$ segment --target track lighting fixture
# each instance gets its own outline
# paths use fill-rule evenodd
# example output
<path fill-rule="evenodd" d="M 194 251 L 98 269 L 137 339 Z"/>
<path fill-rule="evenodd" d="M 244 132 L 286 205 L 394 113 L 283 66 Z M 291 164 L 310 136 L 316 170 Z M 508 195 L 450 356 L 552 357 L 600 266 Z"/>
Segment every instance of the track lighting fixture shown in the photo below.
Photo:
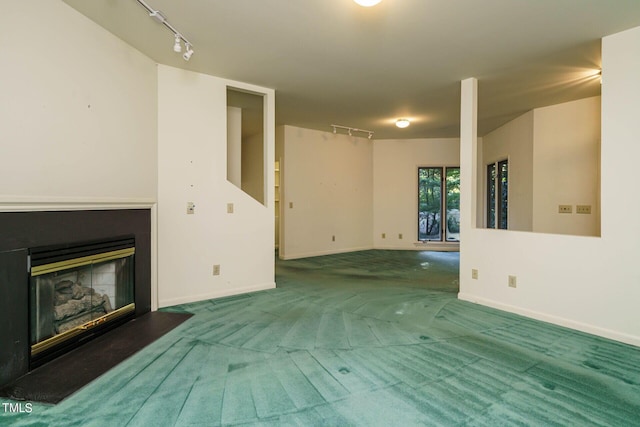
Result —
<path fill-rule="evenodd" d="M 183 53 L 183 58 L 185 61 L 189 61 L 191 57 L 194 52 L 189 43 L 186 43 L 185 48 L 186 50 L 184 54 Z"/>
<path fill-rule="evenodd" d="M 182 47 L 181 43 L 184 42 L 185 48 L 185 52 L 183 56 L 184 61 L 189 61 L 194 52 L 192 44 L 179 32 L 169 23 L 163 13 L 150 7 L 144 0 L 136 0 L 138 4 L 145 8 L 153 20 L 163 25 L 173 33 L 175 37 L 173 48 L 174 52 L 179 53 L 182 51 Z"/>
<path fill-rule="evenodd" d="M 344 126 L 332 124 L 331 126 L 333 129 L 333 133 L 336 134 L 338 128 L 347 130 L 347 134 L 352 137 L 354 132 L 360 132 L 368 134 L 368 139 L 372 139 L 373 137 L 374 132 L 373 131 L 355 128 Z"/>
<path fill-rule="evenodd" d="M 153 10 L 149 8 L 149 16 L 157 22 L 163 24 L 166 22 L 166 17 L 158 10 Z"/>

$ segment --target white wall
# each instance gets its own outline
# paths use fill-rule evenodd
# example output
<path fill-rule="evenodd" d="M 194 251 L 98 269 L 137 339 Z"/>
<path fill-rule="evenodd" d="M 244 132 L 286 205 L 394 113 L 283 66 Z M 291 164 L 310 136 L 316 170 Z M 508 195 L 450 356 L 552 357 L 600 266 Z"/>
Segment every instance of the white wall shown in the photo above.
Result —
<path fill-rule="evenodd" d="M 42 0 L 11 0 L 2 2 L 0 48 L 0 203 L 61 203 L 156 202 L 157 136 L 157 73 L 155 63 L 142 54 L 60 1 Z"/>
<path fill-rule="evenodd" d="M 533 173 L 533 231 L 540 232 L 592 236 L 600 236 L 600 215 L 599 202 L 600 184 L 599 167 L 600 163 L 601 105 L 601 98 L 598 96 L 534 110 Z M 576 214 L 576 205 L 590 205 L 592 214 Z M 559 214 L 558 205 L 572 205 L 573 214 Z"/>
<path fill-rule="evenodd" d="M 242 190 L 261 203 L 264 202 L 265 183 L 264 174 L 264 135 L 260 133 L 243 139 L 242 144 Z"/>
<path fill-rule="evenodd" d="M 227 180 L 240 188 L 242 187 L 242 109 L 237 107 L 227 107 Z"/>
<path fill-rule="evenodd" d="M 370 139 L 288 126 L 284 126 L 283 141 L 283 160 L 281 177 L 282 223 L 284 228 L 280 243 L 280 258 L 287 259 L 366 249 L 372 249 L 372 211 L 373 183 L 372 159 L 373 151 Z"/>
<path fill-rule="evenodd" d="M 481 185 L 483 189 L 482 194 L 486 194 L 486 169 L 488 164 L 507 159 L 509 160 L 508 216 L 507 221 L 509 230 L 532 231 L 533 215 L 533 153 L 534 149 L 533 140 L 534 113 L 530 111 L 511 121 L 483 137 L 482 148 L 482 158 L 478 167 L 482 177 Z M 486 225 L 486 202 L 484 198 L 478 202 L 484 207 L 481 225 Z"/>
<path fill-rule="evenodd" d="M 379 140 L 373 140 L 373 243 L 375 248 L 390 249 L 442 248 L 439 243 L 416 244 L 418 235 L 417 213 L 418 205 L 418 166 L 459 166 L 460 154 L 459 138 L 443 139 Z M 387 237 L 382 238 L 383 232 Z M 402 240 L 398 237 L 402 233 Z"/>
<path fill-rule="evenodd" d="M 284 163 L 283 159 L 284 153 L 284 142 L 285 128 L 283 125 L 276 127 L 275 136 L 275 159 L 278 163 L 279 170 L 276 174 L 278 177 L 277 185 L 279 186 L 275 192 L 277 191 L 277 200 L 274 207 L 275 215 L 275 244 L 278 249 L 280 248 L 280 242 L 283 240 L 284 228 L 282 224 L 283 209 L 284 205 L 282 199 L 284 192 Z"/>
<path fill-rule="evenodd" d="M 461 143 L 461 163 L 463 178 L 461 194 L 462 210 L 462 233 L 460 271 L 460 298 L 507 310 L 640 346 L 640 312 L 637 307 L 640 300 L 640 273 L 635 267 L 640 249 L 640 223 L 630 220 L 632 213 L 640 210 L 640 198 L 628 196 L 637 180 L 637 160 L 640 156 L 640 119 L 640 75 L 637 71 L 640 67 L 640 31 L 640 27 L 603 38 L 602 136 L 601 151 L 601 204 L 602 238 L 494 230 L 476 229 L 473 215 L 477 201 L 474 196 L 476 151 L 474 114 L 469 112 L 475 104 L 477 92 L 467 80 L 462 85 Z M 517 275 L 517 288 L 508 288 L 508 275 Z M 479 279 L 471 279 L 471 268 L 479 269 Z"/>
<path fill-rule="evenodd" d="M 272 90 L 160 65 L 158 69 L 158 225 L 159 304 L 164 306 L 274 287 L 274 209 L 273 202 L 274 150 L 274 94 Z M 265 95 L 265 109 L 267 116 L 265 158 L 267 186 L 266 207 L 227 180 L 227 114 L 226 97 L 227 85 Z M 195 203 L 195 215 L 186 215 L 187 202 Z M 213 264 L 221 265 L 220 276 L 212 276 Z M 234 214 L 227 213 L 227 203 L 234 203 Z"/>

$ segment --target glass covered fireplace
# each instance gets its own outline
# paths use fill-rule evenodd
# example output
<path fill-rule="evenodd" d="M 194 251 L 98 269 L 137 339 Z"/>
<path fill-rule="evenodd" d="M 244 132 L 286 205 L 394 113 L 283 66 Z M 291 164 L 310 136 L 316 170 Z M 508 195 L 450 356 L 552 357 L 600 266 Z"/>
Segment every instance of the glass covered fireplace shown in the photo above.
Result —
<path fill-rule="evenodd" d="M 135 243 L 132 237 L 30 249 L 30 297 L 29 303 L 30 321 L 31 367 L 35 367 L 75 347 L 83 341 L 122 323 L 134 316 L 135 308 L 134 263 Z"/>

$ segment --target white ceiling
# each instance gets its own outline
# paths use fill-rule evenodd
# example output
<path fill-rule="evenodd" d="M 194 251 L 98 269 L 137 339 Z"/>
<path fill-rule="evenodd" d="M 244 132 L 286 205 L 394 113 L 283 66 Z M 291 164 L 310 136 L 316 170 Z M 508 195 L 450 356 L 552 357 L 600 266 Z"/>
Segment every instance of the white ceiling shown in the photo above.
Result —
<path fill-rule="evenodd" d="M 479 135 L 484 134 L 527 110 L 539 107 L 600 94 L 600 81 L 592 76 L 600 69 L 600 37 L 640 25 L 640 0 L 386 0 L 372 8 L 360 7 L 350 0 L 145 0 L 152 8 L 162 11 L 169 21 L 193 43 L 195 52 L 189 63 L 172 51 L 173 37 L 168 30 L 148 17 L 146 11 L 134 0 L 64 0 L 71 6 L 160 63 L 276 89 L 276 123 L 329 131 L 332 123 L 375 131 L 375 138 L 455 137 L 459 135 L 459 81 L 470 76 L 479 79 Z M 401 131 L 392 124 L 397 117 L 410 117 L 414 123 Z"/>

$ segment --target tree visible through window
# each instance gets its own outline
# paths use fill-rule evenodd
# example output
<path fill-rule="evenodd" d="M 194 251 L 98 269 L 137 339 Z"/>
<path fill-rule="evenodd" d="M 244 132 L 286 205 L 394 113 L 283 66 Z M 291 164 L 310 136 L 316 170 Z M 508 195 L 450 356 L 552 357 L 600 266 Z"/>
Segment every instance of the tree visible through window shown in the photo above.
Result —
<path fill-rule="evenodd" d="M 503 160 L 498 162 L 487 165 L 487 228 L 508 229 L 508 160 Z"/>
<path fill-rule="evenodd" d="M 418 172 L 418 241 L 459 241 L 459 224 L 460 218 L 459 205 L 460 173 L 459 167 L 419 167 Z M 447 208 L 443 216 L 443 207 Z M 442 220 L 444 216 L 444 225 Z"/>

